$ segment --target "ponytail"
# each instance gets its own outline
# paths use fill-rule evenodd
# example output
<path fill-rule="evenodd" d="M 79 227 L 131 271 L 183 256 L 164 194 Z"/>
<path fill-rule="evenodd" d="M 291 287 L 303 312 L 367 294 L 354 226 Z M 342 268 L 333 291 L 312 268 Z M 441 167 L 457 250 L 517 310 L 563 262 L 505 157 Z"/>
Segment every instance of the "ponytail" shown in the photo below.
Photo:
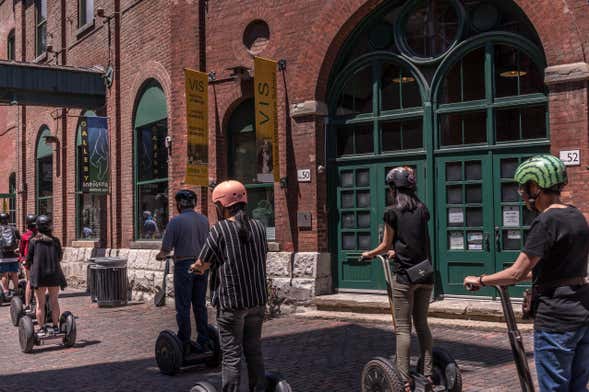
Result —
<path fill-rule="evenodd" d="M 237 203 L 229 208 L 230 215 L 235 218 L 235 222 L 237 226 L 238 232 L 239 237 L 242 242 L 250 242 L 252 237 L 252 233 L 250 232 L 249 217 L 245 211 L 246 205 L 245 203 Z"/>

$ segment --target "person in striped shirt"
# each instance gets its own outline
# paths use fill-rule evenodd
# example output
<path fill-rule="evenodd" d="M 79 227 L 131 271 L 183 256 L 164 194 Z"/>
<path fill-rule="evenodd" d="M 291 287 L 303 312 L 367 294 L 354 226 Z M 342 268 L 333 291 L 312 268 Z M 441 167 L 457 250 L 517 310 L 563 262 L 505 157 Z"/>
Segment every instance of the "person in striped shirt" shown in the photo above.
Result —
<path fill-rule="evenodd" d="M 267 242 L 264 225 L 259 221 L 249 217 L 247 213 L 247 190 L 239 181 L 230 180 L 220 183 L 213 191 L 212 198 L 215 205 L 219 221 L 211 228 L 198 259 L 191 267 L 195 273 L 201 274 L 210 268 L 212 301 L 218 312 L 217 323 L 219 327 L 223 357 L 222 366 L 222 392 L 238 392 L 240 384 L 241 356 L 243 351 L 247 363 L 250 391 L 266 391 L 265 372 L 261 347 L 261 335 L 267 299 L 266 278 L 266 266 Z"/>

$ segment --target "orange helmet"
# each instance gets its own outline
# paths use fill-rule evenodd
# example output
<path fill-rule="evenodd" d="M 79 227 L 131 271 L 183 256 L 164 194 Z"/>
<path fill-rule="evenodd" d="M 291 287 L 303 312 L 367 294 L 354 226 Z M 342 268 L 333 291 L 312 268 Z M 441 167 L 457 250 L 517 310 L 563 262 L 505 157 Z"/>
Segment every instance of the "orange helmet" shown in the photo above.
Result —
<path fill-rule="evenodd" d="M 245 187 L 241 182 L 234 180 L 229 180 L 221 183 L 217 185 L 214 189 L 212 194 L 212 198 L 214 203 L 220 203 L 224 207 L 229 207 L 235 204 L 240 203 L 247 203 L 247 191 Z"/>

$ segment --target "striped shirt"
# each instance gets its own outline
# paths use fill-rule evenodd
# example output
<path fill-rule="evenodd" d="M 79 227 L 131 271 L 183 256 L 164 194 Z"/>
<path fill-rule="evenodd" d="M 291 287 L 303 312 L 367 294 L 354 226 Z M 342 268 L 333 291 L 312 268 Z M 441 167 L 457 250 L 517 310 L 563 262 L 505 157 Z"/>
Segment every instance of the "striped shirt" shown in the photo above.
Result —
<path fill-rule="evenodd" d="M 242 242 L 239 237 L 237 225 L 233 220 L 223 220 L 212 226 L 200 254 L 199 259 L 211 265 L 211 289 L 213 305 L 223 310 L 245 309 L 265 305 L 267 300 L 266 275 L 266 266 L 267 244 L 265 229 L 262 223 L 251 218 L 246 224 L 252 236 L 250 242 Z"/>

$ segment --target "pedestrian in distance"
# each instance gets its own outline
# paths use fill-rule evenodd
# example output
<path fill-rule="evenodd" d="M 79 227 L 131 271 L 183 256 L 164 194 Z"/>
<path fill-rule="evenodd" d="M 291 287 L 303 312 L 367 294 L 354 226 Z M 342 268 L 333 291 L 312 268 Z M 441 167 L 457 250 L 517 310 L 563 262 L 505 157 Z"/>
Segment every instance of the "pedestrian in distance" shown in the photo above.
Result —
<path fill-rule="evenodd" d="M 188 272 L 190 265 L 196 261 L 209 230 L 209 224 L 207 218 L 194 210 L 196 206 L 196 194 L 190 190 L 179 190 L 175 196 L 177 210 L 179 214 L 170 220 L 166 228 L 163 239 L 161 249 L 155 259 L 162 260 L 173 250 L 174 254 L 174 286 L 176 317 L 178 328 L 178 337 L 183 344 L 185 356 L 191 353 L 200 353 L 209 350 L 208 317 L 206 305 L 206 296 L 208 281 L 208 275 L 195 275 Z M 193 311 L 196 323 L 197 335 L 196 345 L 192 344 L 191 337 L 192 332 L 190 315 L 191 306 Z"/>
<path fill-rule="evenodd" d="M 583 214 L 574 206 L 565 204 L 560 199 L 561 191 L 567 184 L 566 168 L 562 161 L 551 155 L 539 155 L 528 159 L 517 168 L 514 178 L 519 185 L 519 192 L 528 209 L 538 213 L 530 227 L 524 247 L 513 265 L 506 269 L 491 275 L 467 276 L 464 280 L 465 287 L 475 290 L 485 286 L 507 286 L 528 280 L 532 281 L 530 313 L 534 318 L 534 355 L 540 392 L 567 391 L 575 392 L 586 391 L 589 380 L 589 285 L 587 281 L 587 260 L 589 252 L 589 227 Z"/>
<path fill-rule="evenodd" d="M 407 270 L 429 259 L 429 239 L 427 225 L 430 216 L 427 208 L 416 195 L 416 178 L 412 168 L 405 166 L 391 169 L 385 178 L 394 203 L 384 212 L 384 234 L 381 242 L 375 249 L 361 253 L 363 259 L 369 259 L 388 252 L 388 256 L 394 260 L 392 282 L 396 343 L 396 366 L 404 383 L 406 392 L 412 392 L 412 382 L 410 371 L 411 336 L 412 322 L 415 326 L 424 365 L 423 373 L 431 389 L 433 361 L 432 357 L 433 341 L 427 318 L 430 298 L 433 288 L 433 274 L 429 274 L 420 281 L 412 280 Z"/>
<path fill-rule="evenodd" d="M 9 214 L 5 212 L 0 212 L 0 283 L 3 296 L 5 300 L 10 298 L 14 295 L 15 291 L 18 286 L 18 276 L 19 268 L 17 251 L 20 238 L 20 234 L 14 227 L 9 224 L 10 220 Z M 14 289 L 10 289 L 10 283 L 11 281 Z"/>
<path fill-rule="evenodd" d="M 27 230 L 23 234 L 19 246 L 19 255 L 20 261 L 25 271 L 26 282 L 25 299 L 25 309 L 28 310 L 30 309 L 30 304 L 31 300 L 32 292 L 30 284 L 30 269 L 26 266 L 26 262 L 29 248 L 30 241 L 35 237 L 37 233 L 36 222 L 37 216 L 32 214 L 27 215 L 25 220 L 26 222 Z"/>
<path fill-rule="evenodd" d="M 203 274 L 206 270 L 211 269 L 212 301 L 218 312 L 217 321 L 220 332 L 222 355 L 222 392 L 239 392 L 242 351 L 245 356 L 247 364 L 250 391 L 266 391 L 265 371 L 261 345 L 261 336 L 267 298 L 266 273 L 267 238 L 264 225 L 247 214 L 247 190 L 239 181 L 230 180 L 221 183 L 213 189 L 212 197 L 219 221 L 212 227 L 198 259 L 191 267 L 198 274 Z"/>
<path fill-rule="evenodd" d="M 59 289 L 63 290 L 67 285 L 65 277 L 60 264 L 63 256 L 62 246 L 59 239 L 52 235 L 52 222 L 51 218 L 45 215 L 39 215 L 36 220 L 37 233 L 30 241 L 26 262 L 26 266 L 30 271 L 30 284 L 35 293 L 36 303 L 36 315 L 40 328 L 39 332 L 40 336 L 51 334 L 59 333 L 59 326 L 60 308 L 58 299 Z M 45 315 L 46 294 L 49 294 L 49 303 L 51 311 L 52 321 L 52 326 L 48 327 L 44 325 Z"/>

